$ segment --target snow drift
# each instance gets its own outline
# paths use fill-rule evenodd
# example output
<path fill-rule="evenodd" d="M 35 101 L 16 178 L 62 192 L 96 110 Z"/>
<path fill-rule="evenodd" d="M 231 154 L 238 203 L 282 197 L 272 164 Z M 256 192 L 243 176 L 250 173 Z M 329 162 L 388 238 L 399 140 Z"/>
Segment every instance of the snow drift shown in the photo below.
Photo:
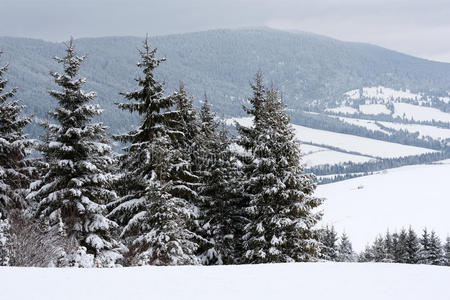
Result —
<path fill-rule="evenodd" d="M 444 299 L 449 300 L 448 283 L 450 279 L 450 268 L 420 265 L 337 263 L 294 263 L 288 264 L 246 265 L 234 266 L 202 267 L 189 266 L 183 267 L 142 267 L 107 269 L 59 269 L 21 268 L 0 268 L 0 299 L 11 300 L 80 300 L 165 299 L 228 299 L 313 299 L 318 300 L 341 299 L 363 299 L 367 300 L 392 299 Z"/>

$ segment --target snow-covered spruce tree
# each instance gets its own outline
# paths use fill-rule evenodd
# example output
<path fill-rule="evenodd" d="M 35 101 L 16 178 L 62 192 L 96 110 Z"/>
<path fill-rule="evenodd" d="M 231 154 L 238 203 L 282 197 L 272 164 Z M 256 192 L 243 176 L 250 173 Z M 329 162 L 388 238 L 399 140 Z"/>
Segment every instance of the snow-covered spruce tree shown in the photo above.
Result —
<path fill-rule="evenodd" d="M 25 206 L 25 190 L 29 186 L 33 172 L 33 168 L 31 163 L 27 158 L 32 145 L 32 141 L 28 139 L 24 133 L 24 127 L 31 123 L 31 118 L 21 116 L 24 106 L 21 106 L 17 100 L 9 100 L 15 97 L 17 89 L 15 88 L 9 91 L 5 91 L 8 80 L 4 78 L 4 74 L 7 70 L 7 66 L 0 67 L 0 214 L 2 219 L 7 218 L 11 210 L 16 209 L 23 209 Z"/>
<path fill-rule="evenodd" d="M 419 252 L 419 259 L 418 263 L 421 264 L 430 264 L 430 236 L 426 228 L 425 228 L 420 239 L 421 248 Z"/>
<path fill-rule="evenodd" d="M 407 235 L 406 230 L 402 229 L 399 234 L 394 232 L 393 237 L 394 261 L 397 263 L 406 263 L 408 259 L 407 244 Z"/>
<path fill-rule="evenodd" d="M 321 246 L 320 257 L 323 259 L 331 261 L 337 261 L 338 249 L 338 243 L 337 245 L 338 238 L 337 233 L 334 228 L 334 226 L 331 227 L 327 226 L 321 230 L 320 235 L 320 241 L 322 245 Z"/>
<path fill-rule="evenodd" d="M 341 262 L 351 262 L 355 261 L 355 255 L 352 249 L 352 245 L 348 237 L 345 232 L 340 236 L 340 241 L 338 247 L 338 253 L 337 260 Z"/>
<path fill-rule="evenodd" d="M 7 266 L 9 265 L 10 255 L 9 250 L 7 246 L 8 242 L 8 236 L 9 224 L 8 219 L 6 219 L 0 218 L 0 266 Z"/>
<path fill-rule="evenodd" d="M 151 50 L 147 38 L 144 43 L 144 49 L 139 52 L 141 60 L 137 66 L 142 69 L 143 76 L 136 79 L 139 88 L 134 91 L 122 94 L 129 102 L 119 104 L 119 108 L 133 112 L 137 112 L 141 118 L 140 125 L 136 129 L 117 137 L 121 141 L 128 144 L 119 160 L 122 173 L 118 184 L 121 198 L 109 205 L 110 212 L 109 216 L 118 222 L 123 228 L 121 235 L 129 247 L 128 264 L 139 265 L 168 265 L 197 264 L 199 260 L 195 254 L 199 245 L 195 242 L 196 234 L 189 229 L 189 223 L 195 216 L 192 204 L 181 197 L 175 196 L 182 188 L 178 182 L 178 170 L 185 170 L 184 154 L 180 150 L 180 146 L 183 142 L 184 134 L 180 129 L 182 123 L 180 113 L 172 109 L 175 104 L 174 96 L 165 96 L 163 86 L 154 78 L 154 71 L 164 59 L 156 59 L 156 49 Z"/>
<path fill-rule="evenodd" d="M 200 184 L 200 179 L 197 173 L 198 166 L 201 162 L 197 159 L 199 150 L 204 141 L 201 135 L 201 123 L 196 109 L 193 103 L 193 98 L 188 96 L 183 83 L 180 83 L 179 88 L 172 96 L 175 102 L 175 110 L 178 115 L 178 126 L 170 130 L 182 133 L 175 138 L 172 138 L 172 144 L 178 153 L 178 157 L 174 163 L 176 166 L 171 174 L 173 183 L 173 187 L 171 192 L 174 196 L 182 198 L 192 205 L 192 210 L 197 211 L 197 206 L 200 202 L 197 191 Z M 189 222 L 190 229 L 194 232 L 199 231 L 198 224 L 195 220 L 189 220 L 195 222 Z"/>
<path fill-rule="evenodd" d="M 406 246 L 407 256 L 406 263 L 413 264 L 417 264 L 419 260 L 420 243 L 418 238 L 412 227 L 409 227 L 408 233 L 407 235 Z"/>
<path fill-rule="evenodd" d="M 394 262 L 394 251 L 392 241 L 392 236 L 389 231 L 388 229 L 387 231 L 384 239 L 385 257 L 383 261 L 383 262 L 387 262 L 390 263 Z"/>
<path fill-rule="evenodd" d="M 445 244 L 443 248 L 444 250 L 444 261 L 446 266 L 450 266 L 450 236 L 447 236 Z"/>
<path fill-rule="evenodd" d="M 428 260 L 429 258 L 429 263 L 433 265 L 443 265 L 444 263 L 443 251 L 440 239 L 434 231 L 431 231 L 429 242 L 429 253 Z"/>
<path fill-rule="evenodd" d="M 205 95 L 200 111 L 202 142 L 195 158 L 198 166 L 196 170 L 200 178 L 199 196 L 200 202 L 200 223 L 202 231 L 202 235 L 206 240 L 200 250 L 200 256 L 203 264 L 209 265 L 216 264 L 233 264 L 235 260 L 236 245 L 242 223 L 239 207 L 239 186 L 237 180 L 241 177 L 235 156 L 231 148 L 228 132 L 220 122 L 215 121 L 215 114 L 211 112 L 211 107 Z"/>
<path fill-rule="evenodd" d="M 384 239 L 380 236 L 378 236 L 375 240 L 373 246 L 371 247 L 373 255 L 373 258 L 375 262 L 383 262 L 385 261 L 387 252 L 385 246 Z"/>
<path fill-rule="evenodd" d="M 373 247 L 370 247 L 368 244 L 363 251 L 358 255 L 357 261 L 360 262 L 374 262 L 375 260 L 374 254 L 373 251 Z"/>
<path fill-rule="evenodd" d="M 85 247 L 88 253 L 95 256 L 95 265 L 100 266 L 112 266 L 120 256 L 118 249 L 120 245 L 112 236 L 117 224 L 105 217 L 106 205 L 117 197 L 111 187 L 112 175 L 108 170 L 113 162 L 111 146 L 106 136 L 106 127 L 101 123 L 92 123 L 92 119 L 103 111 L 96 105 L 90 103 L 96 96 L 96 92 L 83 92 L 82 87 L 87 79 L 78 77 L 79 68 L 86 56 L 76 56 L 72 38 L 65 49 L 66 54 L 64 58 L 55 57 L 55 60 L 63 65 L 64 73 L 50 72 L 55 82 L 61 89 L 49 91 L 50 95 L 58 101 L 58 105 L 53 112 L 48 113 L 57 123 L 46 122 L 41 125 L 46 129 L 46 141 L 40 144 L 38 148 L 43 154 L 47 167 L 43 170 L 42 179 L 34 184 L 35 191 L 30 194 L 29 198 L 38 202 L 38 208 L 36 214 L 40 219 L 47 221 L 50 226 L 59 226 L 62 234 L 76 239 L 81 247 Z"/>
<path fill-rule="evenodd" d="M 295 141 L 294 132 L 282 101 L 275 90 L 266 91 L 262 83 L 262 78 L 259 73 L 253 86 L 254 96 L 249 99 L 252 107 L 246 111 L 253 116 L 253 127 L 237 126 L 240 136 L 238 142 L 248 153 L 247 157 L 243 157 L 244 170 L 245 174 L 243 181 L 244 191 L 243 195 L 247 202 L 247 210 L 249 221 L 244 230 L 243 241 L 243 263 L 255 263 L 309 261 L 317 258 L 319 253 L 319 243 L 313 228 L 320 218 L 320 214 L 312 211 L 322 203 L 322 199 L 312 196 L 315 189 L 312 175 L 305 174 L 301 165 L 301 157 L 298 145 Z"/>

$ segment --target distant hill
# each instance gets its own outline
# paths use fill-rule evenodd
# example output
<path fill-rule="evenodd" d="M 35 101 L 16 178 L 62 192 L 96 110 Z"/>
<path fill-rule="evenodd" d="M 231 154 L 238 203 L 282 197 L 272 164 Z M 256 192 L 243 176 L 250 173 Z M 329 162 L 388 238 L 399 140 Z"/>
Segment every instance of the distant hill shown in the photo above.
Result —
<path fill-rule="evenodd" d="M 219 115 L 234 116 L 242 114 L 241 105 L 250 94 L 248 84 L 258 70 L 263 71 L 268 82 L 281 89 L 286 103 L 291 109 L 299 109 L 315 101 L 323 104 L 334 101 L 345 92 L 363 87 L 380 85 L 397 89 L 406 89 L 440 95 L 450 91 L 450 64 L 424 60 L 372 45 L 346 42 L 308 33 L 294 33 L 262 28 L 257 29 L 219 30 L 154 37 L 150 38 L 151 45 L 158 48 L 158 56 L 167 58 L 158 71 L 159 78 L 165 81 L 167 92 L 173 91 L 181 79 L 198 101 L 205 91 Z M 135 88 L 134 77 L 139 74 L 136 65 L 138 58 L 137 48 L 141 46 L 143 37 L 106 37 L 102 38 L 85 38 L 74 41 L 79 54 L 88 53 L 88 58 L 81 68 L 81 75 L 88 78 L 87 88 L 99 92 L 98 101 L 106 111 L 102 119 L 116 132 L 135 123 L 135 119 L 115 107 L 114 102 L 123 101 L 118 92 Z M 32 39 L 0 37 L 0 50 L 4 51 L 0 64 L 11 63 L 7 75 L 11 85 L 19 87 L 19 97 L 27 106 L 29 111 L 42 118 L 54 102 L 45 91 L 55 87 L 48 71 L 62 69 L 50 58 L 56 55 L 63 55 L 64 44 Z"/>

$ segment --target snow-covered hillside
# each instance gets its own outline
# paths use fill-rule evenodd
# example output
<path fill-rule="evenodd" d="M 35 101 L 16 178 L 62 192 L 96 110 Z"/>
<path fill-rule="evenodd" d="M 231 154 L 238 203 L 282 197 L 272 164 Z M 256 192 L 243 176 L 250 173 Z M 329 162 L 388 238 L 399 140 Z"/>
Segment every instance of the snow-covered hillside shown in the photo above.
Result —
<path fill-rule="evenodd" d="M 373 242 L 377 235 L 384 232 L 388 229 L 394 231 L 410 225 L 419 233 L 425 227 L 436 232 L 443 238 L 450 234 L 450 220 L 449 216 L 450 208 L 450 187 L 449 183 L 450 161 L 446 160 L 442 164 L 410 166 L 387 170 L 382 173 L 319 186 L 317 190 L 317 196 L 328 198 L 323 205 L 324 215 L 322 224 L 332 224 L 340 232 L 345 231 L 352 241 L 355 250 L 363 250 L 366 244 Z"/>
<path fill-rule="evenodd" d="M 178 267 L 141 267 L 110 269 L 80 269 L 0 268 L 0 298 L 7 300 L 129 300 L 168 299 L 226 300 L 237 299 L 308 299 L 321 300 L 340 299 L 357 300 L 404 299 L 413 300 L 418 299 L 448 300 L 448 283 L 450 279 L 450 268 L 420 265 L 349 263 L 295 263 L 291 264 L 274 264 L 207 267 L 194 266 Z"/>
<path fill-rule="evenodd" d="M 420 121 L 438 121 L 448 123 L 450 123 L 450 114 L 441 111 L 435 108 L 429 107 L 424 107 L 416 105 L 405 103 L 394 103 L 394 117 L 398 117 L 411 120 Z"/>
<path fill-rule="evenodd" d="M 304 143 L 301 148 L 304 154 L 303 160 L 308 167 L 324 164 L 337 164 L 350 161 L 358 163 L 363 163 L 378 158 L 396 158 L 427 153 L 436 152 L 430 149 L 377 140 L 369 138 L 317 129 L 307 127 L 293 124 L 297 140 Z M 343 121 L 357 125 L 367 127 L 373 130 L 379 128 L 374 121 L 360 120 L 340 117 Z M 227 124 L 231 125 L 235 122 L 245 126 L 252 126 L 252 118 L 233 118 L 225 120 Z M 308 145 L 308 143 L 325 146 L 330 148 L 319 147 Z"/>
<path fill-rule="evenodd" d="M 421 94 L 413 93 L 409 89 L 403 90 L 397 90 L 389 88 L 382 86 L 377 86 L 375 87 L 365 87 L 360 90 L 358 89 L 353 90 L 349 91 L 344 94 L 348 99 L 359 99 L 363 98 L 372 99 L 376 99 L 381 100 L 386 103 L 393 100 L 410 99 L 416 99 L 418 100 L 422 98 Z"/>
<path fill-rule="evenodd" d="M 416 155 L 426 153 L 434 152 L 433 150 L 417 147 L 382 141 L 353 135 L 332 132 L 323 130 L 315 129 L 297 125 L 293 125 L 297 140 L 304 142 L 325 145 L 338 148 L 347 151 L 351 151 L 372 157 L 391 158 L 402 157 L 410 155 Z"/>
<path fill-rule="evenodd" d="M 369 130 L 375 131 L 379 131 L 390 135 L 391 133 L 385 130 L 381 126 L 377 125 L 380 124 L 385 127 L 399 131 L 400 130 L 404 130 L 412 133 L 419 132 L 419 138 L 430 137 L 437 140 L 446 139 L 450 138 L 450 129 L 437 127 L 436 126 L 416 124 L 409 124 L 380 121 L 362 119 L 345 117 L 335 117 L 346 123 L 354 125 L 363 127 Z"/>
<path fill-rule="evenodd" d="M 307 144 L 302 144 L 300 148 L 303 154 L 302 161 L 307 167 L 310 167 L 327 164 L 338 164 L 348 162 L 361 163 L 368 162 L 375 159 L 374 158 L 367 156 L 353 154 L 332 150 L 322 147 L 315 146 Z"/>

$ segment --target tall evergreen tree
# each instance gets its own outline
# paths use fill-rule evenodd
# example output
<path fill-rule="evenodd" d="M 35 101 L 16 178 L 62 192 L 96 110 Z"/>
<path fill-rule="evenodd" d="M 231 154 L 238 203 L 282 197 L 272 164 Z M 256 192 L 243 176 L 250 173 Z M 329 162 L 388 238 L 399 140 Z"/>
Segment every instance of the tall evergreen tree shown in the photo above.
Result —
<path fill-rule="evenodd" d="M 245 110 L 254 117 L 252 127 L 237 126 L 241 136 L 238 142 L 247 152 L 248 156 L 243 158 L 245 177 L 243 178 L 244 196 L 248 202 L 247 210 L 249 221 L 244 230 L 243 243 L 244 250 L 243 261 L 247 263 L 253 263 L 307 261 L 314 259 L 318 256 L 319 244 L 312 228 L 320 218 L 320 214 L 313 213 L 313 209 L 321 204 L 322 200 L 313 196 L 315 186 L 312 176 L 304 173 L 300 161 L 300 153 L 289 118 L 286 113 L 284 105 L 275 90 L 265 90 L 262 81 L 262 77 L 258 73 L 253 89 L 253 97 L 249 99 L 253 107 Z"/>
<path fill-rule="evenodd" d="M 429 243 L 429 263 L 433 265 L 443 265 L 444 263 L 443 251 L 440 239 L 439 238 L 434 231 L 431 231 Z"/>
<path fill-rule="evenodd" d="M 430 236 L 426 228 L 423 231 L 422 235 L 420 240 L 421 248 L 419 252 L 419 259 L 418 263 L 423 264 L 430 264 Z"/>
<path fill-rule="evenodd" d="M 375 261 L 375 258 L 373 254 L 373 247 L 370 247 L 368 244 L 363 251 L 358 255 L 358 262 L 371 262 Z"/>
<path fill-rule="evenodd" d="M 8 80 L 4 78 L 4 74 L 7 70 L 8 66 L 0 67 L 0 219 L 8 218 L 9 212 L 13 209 L 23 209 L 25 206 L 25 195 L 24 190 L 27 189 L 30 183 L 33 170 L 32 164 L 27 158 L 32 145 L 32 141 L 28 139 L 24 133 L 24 128 L 31 123 L 31 118 L 21 116 L 24 106 L 19 105 L 19 101 L 13 99 L 17 91 L 16 87 L 9 91 L 5 91 Z"/>
<path fill-rule="evenodd" d="M 96 96 L 96 92 L 83 92 L 82 87 L 87 79 L 78 77 L 79 67 L 87 56 L 76 56 L 72 39 L 67 45 L 65 58 L 55 57 L 55 60 L 63 65 L 64 73 L 51 72 L 56 84 L 63 90 L 53 90 L 48 93 L 58 101 L 58 105 L 54 111 L 49 114 L 57 123 L 46 122 L 42 124 L 46 130 L 46 142 L 40 145 L 39 149 L 43 154 L 47 166 L 43 171 L 42 180 L 35 184 L 36 190 L 28 196 L 38 202 L 37 215 L 49 222 L 50 226 L 59 226 L 64 234 L 73 237 L 83 246 L 87 248 L 87 252 L 95 255 L 97 265 L 112 265 L 119 256 L 118 249 L 120 244 L 112 238 L 112 233 L 118 225 L 104 216 L 107 204 L 116 198 L 116 194 L 111 188 L 112 176 L 108 167 L 113 163 L 111 146 L 106 136 L 106 127 L 101 123 L 92 123 L 92 118 L 101 114 L 102 110 L 98 106 L 90 103 Z"/>
<path fill-rule="evenodd" d="M 197 173 L 199 159 L 198 161 L 199 150 L 203 142 L 203 138 L 201 135 L 201 123 L 196 109 L 193 103 L 193 98 L 188 96 L 183 83 L 180 83 L 179 88 L 172 96 L 175 103 L 175 110 L 178 115 L 178 126 L 170 130 L 177 131 L 181 133 L 176 139 L 172 139 L 172 143 L 179 155 L 175 162 L 176 166 L 172 175 L 173 184 L 172 193 L 174 196 L 182 198 L 192 206 L 192 211 L 198 211 L 199 198 L 197 191 L 200 184 L 200 179 Z M 190 222 L 191 230 L 195 232 L 199 230 L 196 222 Z"/>
<path fill-rule="evenodd" d="M 195 217 L 194 208 L 186 199 L 184 192 L 191 194 L 192 190 L 180 183 L 180 172 L 185 173 L 187 164 L 182 145 L 186 138 L 183 126 L 183 120 L 180 111 L 173 109 L 178 95 L 165 97 L 163 87 L 154 77 L 154 71 L 164 59 L 156 59 L 156 49 L 151 49 L 146 38 L 144 45 L 144 49 L 139 51 L 141 59 L 137 66 L 142 69 L 143 76 L 136 79 L 139 88 L 132 92 L 121 94 L 130 102 L 118 104 L 120 109 L 136 112 L 142 117 L 138 128 L 116 138 L 129 145 L 124 149 L 125 154 L 120 157 L 120 167 L 123 173 L 119 181 L 120 198 L 109 205 L 110 211 L 109 215 L 123 226 L 122 235 L 130 249 L 130 264 L 176 265 L 183 264 L 195 264 L 199 262 L 195 254 L 199 246 L 195 240 L 196 234 L 189 229 L 189 224 Z"/>
<path fill-rule="evenodd" d="M 406 245 L 407 256 L 406 263 L 413 264 L 417 264 L 419 260 L 420 243 L 418 237 L 410 225 L 407 236 Z"/>
<path fill-rule="evenodd" d="M 334 228 L 334 226 L 328 227 L 330 226 L 326 226 L 321 232 L 320 237 L 320 242 L 322 243 L 321 252 L 320 250 L 321 258 L 323 259 L 331 261 L 337 261 L 338 251 L 338 244 L 337 246 L 338 237 L 336 232 Z"/>
<path fill-rule="evenodd" d="M 385 262 L 387 253 L 384 239 L 380 236 L 376 238 L 372 247 L 372 250 L 375 263 L 376 262 Z"/>
<path fill-rule="evenodd" d="M 446 266 L 450 266 L 450 236 L 447 236 L 446 241 L 444 247 L 444 262 Z"/>
<path fill-rule="evenodd" d="M 355 256 L 353 251 L 352 249 L 352 245 L 348 237 L 345 232 L 341 235 L 340 240 L 340 242 L 338 248 L 338 261 L 343 262 L 352 262 L 355 260 Z"/>
<path fill-rule="evenodd" d="M 202 234 L 206 238 L 206 242 L 202 247 L 200 255 L 204 264 L 231 264 L 235 262 L 239 233 L 241 229 L 242 222 L 239 204 L 239 185 L 237 181 L 240 177 L 240 171 L 234 154 L 231 148 L 228 132 L 219 122 L 215 121 L 215 115 L 212 111 L 206 96 L 200 110 L 202 144 L 196 159 L 199 165 L 197 169 L 201 184 L 199 189 Z"/>
<path fill-rule="evenodd" d="M 392 242 L 392 236 L 388 230 L 386 233 L 384 240 L 385 255 L 384 262 L 394 262 L 394 250 Z"/>
<path fill-rule="evenodd" d="M 399 234 L 394 232 L 393 237 L 394 258 L 395 263 L 406 263 L 408 259 L 407 244 L 407 235 L 406 230 L 402 229 Z"/>

